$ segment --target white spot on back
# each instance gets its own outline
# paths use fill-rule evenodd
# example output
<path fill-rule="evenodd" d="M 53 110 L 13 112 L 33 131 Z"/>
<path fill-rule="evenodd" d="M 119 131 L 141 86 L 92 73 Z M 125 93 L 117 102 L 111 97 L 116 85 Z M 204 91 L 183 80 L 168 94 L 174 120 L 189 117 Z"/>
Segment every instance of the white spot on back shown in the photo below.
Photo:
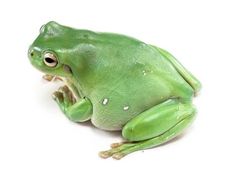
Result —
<path fill-rule="evenodd" d="M 123 110 L 125 110 L 125 111 L 129 109 L 129 106 L 125 106 L 124 105 Z"/>
<path fill-rule="evenodd" d="M 104 105 L 108 104 L 108 100 L 109 102 L 108 98 L 104 98 L 102 102 L 103 106 Z"/>
<path fill-rule="evenodd" d="M 145 70 L 142 71 L 144 76 L 147 74 Z"/>

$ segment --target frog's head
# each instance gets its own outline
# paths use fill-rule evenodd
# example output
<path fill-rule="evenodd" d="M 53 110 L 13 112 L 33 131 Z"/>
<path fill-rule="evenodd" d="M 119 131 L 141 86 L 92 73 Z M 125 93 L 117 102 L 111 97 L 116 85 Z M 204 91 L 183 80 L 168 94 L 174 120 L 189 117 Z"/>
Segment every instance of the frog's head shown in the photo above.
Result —
<path fill-rule="evenodd" d="M 41 71 L 48 74 L 60 76 L 65 77 L 69 77 L 73 75 L 73 69 L 76 68 L 82 67 L 83 63 L 84 54 L 91 55 L 90 49 L 94 47 L 88 43 L 85 39 L 87 39 L 89 31 L 83 30 L 81 34 L 82 35 L 78 34 L 78 30 L 64 26 L 60 25 L 55 22 L 49 22 L 40 28 L 40 33 L 29 49 L 28 54 L 31 64 Z"/>

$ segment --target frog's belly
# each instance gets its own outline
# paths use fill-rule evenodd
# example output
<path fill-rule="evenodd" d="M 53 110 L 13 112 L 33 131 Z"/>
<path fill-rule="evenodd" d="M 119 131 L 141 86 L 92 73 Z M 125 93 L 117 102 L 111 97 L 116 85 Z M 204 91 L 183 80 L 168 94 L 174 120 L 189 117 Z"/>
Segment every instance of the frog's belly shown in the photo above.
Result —
<path fill-rule="evenodd" d="M 162 86 L 153 84 L 149 84 L 149 87 L 144 89 L 142 86 L 136 87 L 127 88 L 127 86 L 122 86 L 112 91 L 101 89 L 102 93 L 98 92 L 94 93 L 90 99 L 93 105 L 93 115 L 91 119 L 92 123 L 97 127 L 101 129 L 108 130 L 121 130 L 124 125 L 130 120 L 142 112 L 167 99 L 170 95 L 170 90 L 167 88 L 159 88 Z"/>

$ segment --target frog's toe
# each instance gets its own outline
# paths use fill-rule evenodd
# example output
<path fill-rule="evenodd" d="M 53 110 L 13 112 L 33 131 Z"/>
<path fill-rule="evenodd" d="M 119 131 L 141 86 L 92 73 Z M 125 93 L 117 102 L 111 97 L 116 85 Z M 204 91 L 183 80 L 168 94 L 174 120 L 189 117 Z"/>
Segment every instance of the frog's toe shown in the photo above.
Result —
<path fill-rule="evenodd" d="M 69 90 L 68 86 L 66 85 L 59 87 L 58 91 L 64 92 L 68 92 Z"/>
<path fill-rule="evenodd" d="M 60 91 L 63 95 L 64 101 L 67 106 L 69 106 L 75 103 L 75 99 L 73 95 L 73 94 L 68 87 L 68 86 L 65 85 L 59 88 L 59 93 Z"/>
<path fill-rule="evenodd" d="M 99 155 L 100 157 L 105 159 L 111 157 L 114 159 L 119 160 L 125 156 L 126 155 L 121 152 L 116 152 L 116 153 L 109 150 L 107 151 L 103 151 L 99 152 Z"/>
<path fill-rule="evenodd" d="M 47 74 L 46 74 L 42 76 L 43 79 L 50 82 L 51 81 L 53 80 L 55 76 Z"/>
<path fill-rule="evenodd" d="M 103 151 L 99 152 L 99 155 L 100 157 L 105 159 L 111 157 L 114 159 L 118 160 L 124 157 L 126 154 L 122 153 L 122 150 L 118 150 L 118 152 L 112 150 L 115 150 L 113 149 L 105 151 Z"/>
<path fill-rule="evenodd" d="M 57 102 L 63 102 L 63 96 L 62 92 L 58 91 L 56 91 L 52 94 L 52 98 Z"/>
<path fill-rule="evenodd" d="M 113 143 L 109 146 L 113 149 L 114 148 L 116 148 L 124 144 L 126 142 L 120 142 L 116 143 Z"/>
<path fill-rule="evenodd" d="M 111 156 L 112 155 L 111 152 L 107 151 L 102 151 L 98 153 L 100 154 L 99 155 L 100 157 L 105 159 Z"/>
<path fill-rule="evenodd" d="M 113 154 L 112 157 L 114 159 L 119 160 L 125 156 L 127 154 L 119 153 L 115 153 L 117 154 Z"/>
<path fill-rule="evenodd" d="M 111 145 L 112 149 L 105 151 L 103 151 L 99 152 L 99 157 L 107 159 L 105 158 L 111 157 L 117 160 L 121 159 L 123 157 L 128 154 L 129 154 L 128 151 L 129 153 L 128 149 L 136 145 L 134 144 L 136 143 L 128 143 L 122 142 L 120 143 L 114 143 Z"/>
<path fill-rule="evenodd" d="M 58 81 L 58 80 L 62 81 L 62 78 L 58 76 L 47 74 L 46 74 L 42 76 L 43 79 L 50 82 L 51 81 Z"/>
<path fill-rule="evenodd" d="M 53 98 L 57 103 L 62 111 L 66 110 L 65 109 L 65 107 L 63 93 L 59 91 L 55 91 L 52 95 Z"/>

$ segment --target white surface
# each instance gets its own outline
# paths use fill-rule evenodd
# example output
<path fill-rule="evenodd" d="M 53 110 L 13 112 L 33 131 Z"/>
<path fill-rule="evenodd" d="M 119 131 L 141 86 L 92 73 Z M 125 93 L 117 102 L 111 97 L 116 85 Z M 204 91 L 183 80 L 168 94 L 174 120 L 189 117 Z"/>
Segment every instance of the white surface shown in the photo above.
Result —
<path fill-rule="evenodd" d="M 0 26 L 1 67 L 0 72 L 1 76 L 0 147 L 0 176 L 5 177 L 21 176 L 30 177 L 54 176 L 59 177 L 92 176 L 178 176 L 185 177 L 190 176 L 194 177 L 205 176 L 236 176 L 235 168 L 236 150 L 235 139 L 236 131 L 235 126 L 236 94 L 236 64 L 236 32 L 235 21 L 236 14 L 234 1 L 224 0 L 202 0 L 194 1 L 186 0 L 172 1 L 168 0 L 158 1 L 129 1 L 121 0 L 117 1 L 105 0 L 96 1 L 86 0 L 49 2 L 45 0 L 36 1 L 16 0 L 0 1 Z M 27 57 L 27 51 L 28 47 L 38 34 L 40 26 L 50 20 L 54 20 L 62 24 L 79 28 L 120 33 L 126 34 L 166 49 L 174 55 L 194 74 L 199 78 L 203 85 L 201 95 L 194 100 L 198 111 L 198 115 L 192 127 L 179 140 L 157 148 L 134 153 L 119 161 L 111 159 L 103 160 L 96 155 L 98 151 L 107 149 L 110 143 L 121 140 L 119 134 L 109 133 L 101 131 L 88 124 L 76 124 L 68 121 L 51 98 L 51 94 L 58 86 L 52 83 L 46 83 L 41 80 L 41 73 L 34 69 L 30 64 Z"/>

